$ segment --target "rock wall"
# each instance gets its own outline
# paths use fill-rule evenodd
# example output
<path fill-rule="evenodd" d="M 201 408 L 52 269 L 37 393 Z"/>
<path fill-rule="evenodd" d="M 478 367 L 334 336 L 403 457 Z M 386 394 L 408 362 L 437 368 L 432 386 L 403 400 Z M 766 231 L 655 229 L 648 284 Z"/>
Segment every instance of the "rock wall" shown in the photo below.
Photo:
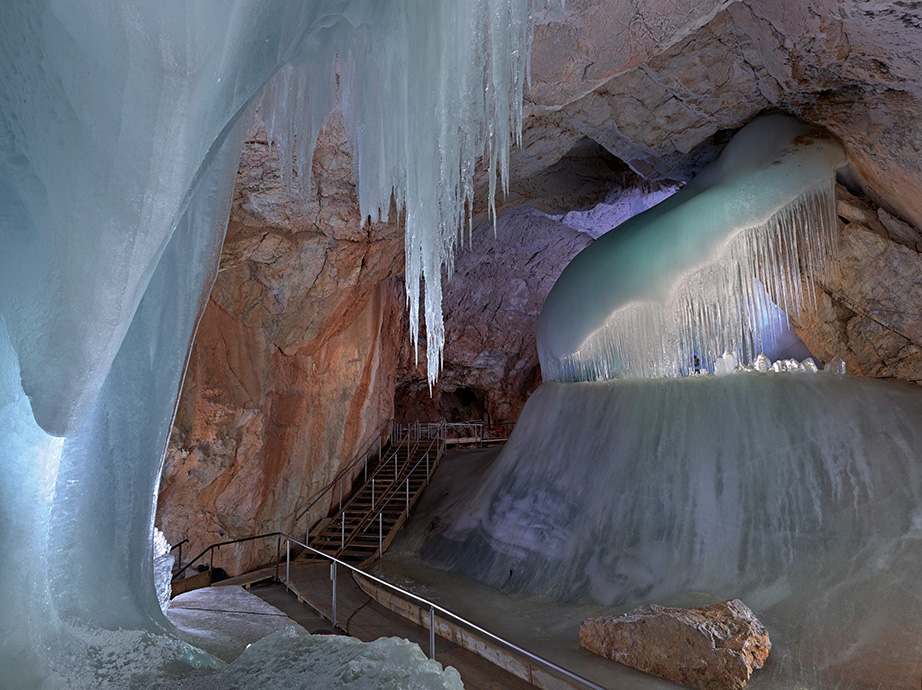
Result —
<path fill-rule="evenodd" d="M 363 225 L 351 177 L 351 156 L 339 119 L 334 115 L 321 138 L 314 161 L 312 193 L 306 203 L 295 202 L 279 180 L 277 156 L 269 148 L 259 121 L 250 131 L 238 175 L 234 204 L 218 277 L 196 338 L 161 480 L 157 522 L 173 545 L 185 537 L 191 541 L 183 553 L 198 552 L 208 544 L 280 529 L 291 530 L 294 514 L 373 438 L 378 428 L 393 417 L 393 394 L 403 298 L 396 275 L 402 273 L 403 241 L 396 224 Z M 222 549 L 214 564 L 234 573 L 274 558 L 275 541 Z M 321 503 L 315 517 L 328 507 Z"/>
<path fill-rule="evenodd" d="M 828 128 L 845 143 L 854 178 L 879 205 L 919 226 L 922 222 L 922 169 L 919 165 L 922 133 L 915 125 L 922 113 L 922 6 L 912 2 L 895 3 L 861 0 L 787 0 L 769 3 L 750 0 L 697 2 L 665 0 L 626 4 L 617 0 L 576 0 L 561 17 L 551 13 L 541 16 L 532 56 L 533 80 L 529 97 L 535 124 L 545 133 L 556 128 L 565 137 L 588 136 L 643 175 L 685 179 L 714 155 L 726 129 L 737 129 L 763 109 L 777 108 Z M 545 147 L 531 146 L 546 159 L 552 155 Z M 513 169 L 526 168 L 528 163 L 518 162 Z M 527 146 L 521 155 L 532 159 Z"/>
<path fill-rule="evenodd" d="M 844 360 L 849 374 L 882 378 L 892 378 L 922 384 L 922 238 L 922 232 L 865 199 L 855 196 L 839 185 L 836 190 L 840 229 L 839 247 L 840 255 L 839 271 L 818 284 L 816 304 L 791 319 L 795 329 L 810 350 L 824 362 L 838 355 Z"/>

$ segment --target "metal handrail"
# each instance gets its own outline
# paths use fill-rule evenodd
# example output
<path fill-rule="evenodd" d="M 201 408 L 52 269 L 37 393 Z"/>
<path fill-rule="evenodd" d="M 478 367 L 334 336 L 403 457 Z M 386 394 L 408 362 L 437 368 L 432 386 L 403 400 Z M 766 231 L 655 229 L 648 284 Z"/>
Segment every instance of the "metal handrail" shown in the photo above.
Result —
<path fill-rule="evenodd" d="M 283 534 L 278 532 L 264 534 L 224 541 L 212 544 L 207 547 L 187 564 L 174 574 L 171 579 L 171 582 L 176 580 L 190 567 L 210 552 L 211 556 L 209 570 L 213 570 L 213 564 L 214 550 L 224 546 L 247 542 L 272 536 Z M 280 558 L 280 541 L 277 550 L 277 563 Z"/>
<path fill-rule="evenodd" d="M 295 515 L 294 525 L 304 516 L 308 515 L 307 523 L 305 534 L 309 534 L 311 525 L 309 516 L 311 508 L 315 505 L 338 484 L 340 489 L 340 502 L 342 498 L 342 482 L 344 477 L 353 470 L 360 461 L 365 461 L 367 474 L 367 459 L 373 447 L 378 445 L 379 464 L 381 460 L 381 450 L 385 442 L 383 440 L 384 432 L 387 431 L 388 438 L 392 437 L 393 420 L 388 420 L 377 427 L 375 440 L 362 452 L 356 455 L 354 460 L 345 468 L 340 471 L 325 487 L 315 494 L 307 506 Z"/>
<path fill-rule="evenodd" d="M 178 548 L 178 554 L 177 558 L 175 562 L 175 568 L 182 568 L 182 548 L 183 544 L 190 543 L 190 541 L 188 538 L 184 538 L 183 540 L 172 546 L 169 551 L 171 553 Z"/>
<path fill-rule="evenodd" d="M 424 606 L 429 608 L 430 650 L 430 658 L 435 658 L 434 625 L 434 616 L 435 612 L 460 624 L 538 663 L 554 672 L 593 690 L 606 690 L 605 688 L 542 657 L 526 650 L 456 614 L 432 602 L 355 567 L 347 563 L 304 544 L 282 532 L 281 537 L 286 540 L 286 589 L 290 589 L 290 544 L 292 543 L 325 558 L 333 563 L 331 574 L 334 583 L 333 592 L 334 600 L 332 625 L 336 626 L 335 614 L 336 610 L 335 601 L 336 590 L 335 586 L 336 568 L 341 566 L 364 578 L 368 579 Z"/>
<path fill-rule="evenodd" d="M 290 568 L 291 563 L 290 548 L 292 543 L 300 547 L 332 562 L 331 569 L 331 578 L 333 582 L 333 604 L 331 622 L 336 627 L 336 569 L 341 566 L 352 572 L 398 593 L 402 596 L 429 608 L 430 658 L 435 658 L 435 635 L 434 616 L 437 611 L 443 618 L 447 618 L 472 630 L 539 664 L 554 673 L 573 681 L 591 690 L 608 690 L 603 687 L 540 656 L 526 650 L 456 614 L 445 608 L 316 549 L 283 532 L 273 532 L 264 534 L 212 544 L 188 564 L 190 565 L 209 552 L 226 545 L 273 537 L 277 538 L 276 580 L 280 582 L 279 572 L 281 564 L 281 541 L 285 539 L 285 588 L 291 591 Z"/>

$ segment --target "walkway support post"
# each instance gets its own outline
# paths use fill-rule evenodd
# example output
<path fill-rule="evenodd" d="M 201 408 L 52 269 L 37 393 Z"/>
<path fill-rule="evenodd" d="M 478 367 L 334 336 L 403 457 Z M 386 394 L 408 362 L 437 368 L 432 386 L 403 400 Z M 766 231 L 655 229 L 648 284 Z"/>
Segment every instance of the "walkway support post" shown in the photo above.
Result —
<path fill-rule="evenodd" d="M 337 562 L 332 562 L 331 567 L 332 593 L 332 623 L 334 631 L 336 627 L 337 613 L 337 598 L 336 594 L 337 582 Z"/>

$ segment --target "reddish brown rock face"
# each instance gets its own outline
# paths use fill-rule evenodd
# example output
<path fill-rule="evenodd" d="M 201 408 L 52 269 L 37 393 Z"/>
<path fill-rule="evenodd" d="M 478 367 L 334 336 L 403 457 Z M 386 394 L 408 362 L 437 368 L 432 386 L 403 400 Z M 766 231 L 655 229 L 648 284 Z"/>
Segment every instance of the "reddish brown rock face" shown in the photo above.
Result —
<path fill-rule="evenodd" d="M 753 671 L 762 667 L 771 649 L 768 633 L 749 608 L 737 599 L 708 606 L 684 609 L 663 607 L 652 603 L 618 616 L 585 620 L 580 629 L 580 644 L 588 650 L 650 674 L 702 690 L 738 690 L 746 685 Z"/>
<path fill-rule="evenodd" d="M 402 272 L 403 241 L 396 225 L 362 225 L 351 177 L 351 159 L 340 122 L 333 116 L 319 143 L 313 170 L 313 192 L 306 203 L 295 203 L 279 181 L 277 158 L 268 149 L 262 129 L 254 126 L 246 145 L 219 274 L 197 336 L 164 467 L 158 506 L 158 522 L 171 543 L 191 539 L 183 554 L 196 553 L 211 543 L 278 530 L 303 532 L 304 522 L 294 525 L 293 516 L 353 458 L 393 414 L 393 393 L 403 300 L 400 284 L 391 277 Z M 275 555 L 275 540 L 221 549 L 214 562 L 233 574 L 268 561 Z M 314 519 L 326 511 L 332 495 L 314 509 Z"/>

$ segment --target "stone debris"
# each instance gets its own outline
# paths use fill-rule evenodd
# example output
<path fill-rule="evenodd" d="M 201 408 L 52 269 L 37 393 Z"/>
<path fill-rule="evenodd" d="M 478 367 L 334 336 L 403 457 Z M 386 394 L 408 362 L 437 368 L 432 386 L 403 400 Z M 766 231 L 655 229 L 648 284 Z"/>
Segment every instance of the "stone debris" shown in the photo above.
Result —
<path fill-rule="evenodd" d="M 752 612 L 741 600 L 734 599 L 725 602 L 694 608 L 669 608 L 653 604 L 644 605 L 621 615 L 588 619 L 580 627 L 580 644 L 588 650 L 655 676 L 703 690 L 737 690 L 745 686 L 753 671 L 762 667 L 771 648 L 768 632 Z"/>

